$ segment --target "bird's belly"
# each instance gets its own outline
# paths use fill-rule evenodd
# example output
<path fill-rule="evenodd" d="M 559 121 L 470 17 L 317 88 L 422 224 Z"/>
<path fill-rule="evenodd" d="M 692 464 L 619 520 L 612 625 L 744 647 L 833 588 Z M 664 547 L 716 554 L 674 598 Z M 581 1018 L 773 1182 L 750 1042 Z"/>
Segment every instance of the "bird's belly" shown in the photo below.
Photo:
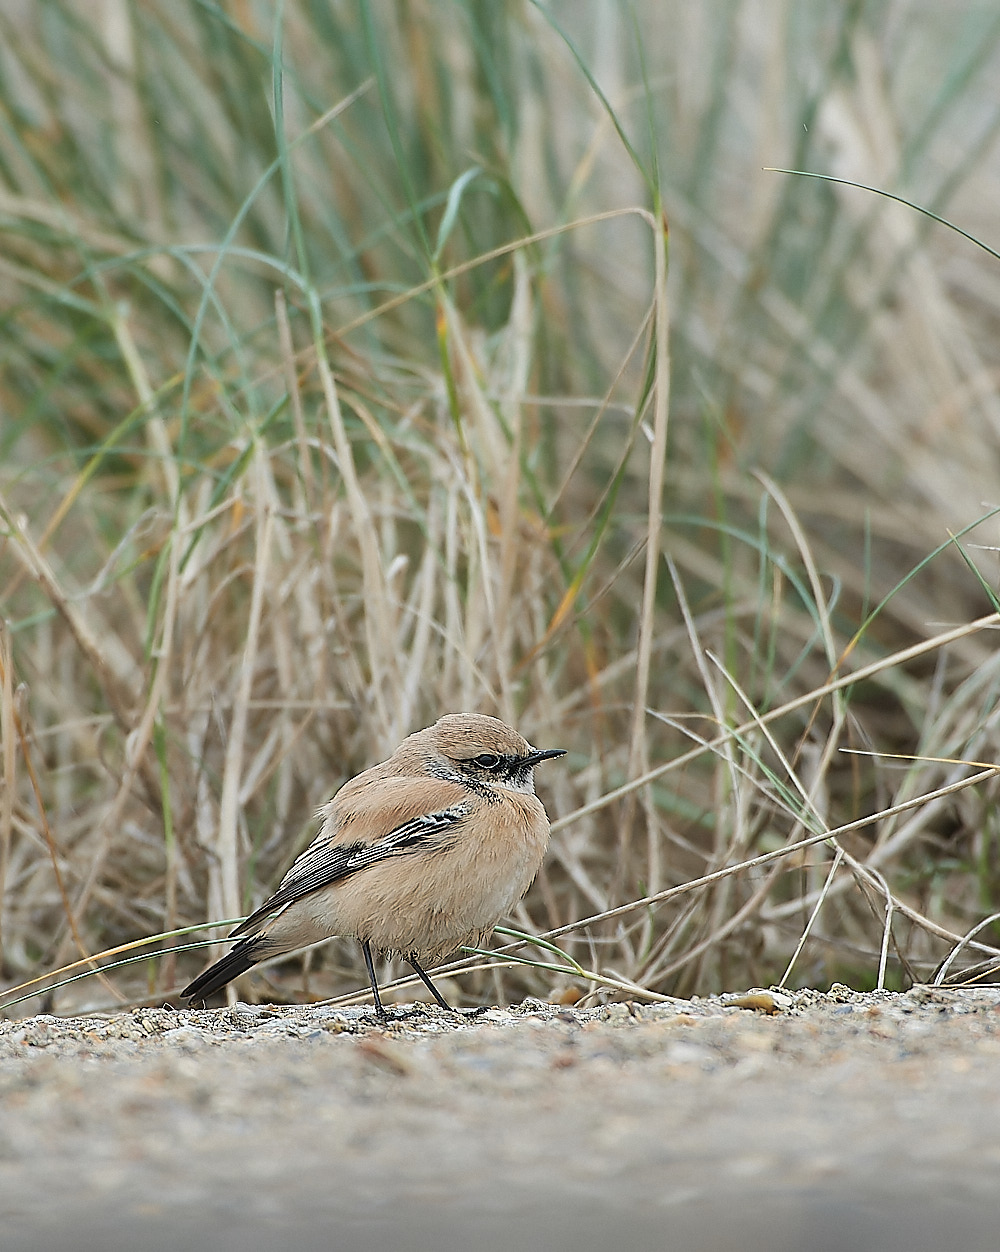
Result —
<path fill-rule="evenodd" d="M 431 965 L 464 944 L 481 942 L 500 919 L 507 915 L 528 888 L 540 864 L 545 848 L 545 840 L 527 840 L 521 830 L 516 837 L 488 855 L 480 849 L 473 860 L 461 845 L 399 857 L 375 865 L 317 894 L 328 917 L 332 911 L 337 917 L 337 933 L 369 941 L 379 951 L 409 954 Z"/>

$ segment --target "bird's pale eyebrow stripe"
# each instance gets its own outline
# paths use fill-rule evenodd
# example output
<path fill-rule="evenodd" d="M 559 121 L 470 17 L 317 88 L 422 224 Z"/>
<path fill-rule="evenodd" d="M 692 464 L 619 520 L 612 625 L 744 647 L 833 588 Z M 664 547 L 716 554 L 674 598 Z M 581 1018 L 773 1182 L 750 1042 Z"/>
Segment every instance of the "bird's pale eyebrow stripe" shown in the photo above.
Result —
<path fill-rule="evenodd" d="M 253 923 L 282 910 L 294 901 L 381 861 L 423 848 L 436 836 L 453 828 L 468 816 L 468 805 L 461 803 L 445 809 L 421 815 L 402 824 L 381 838 L 369 844 L 358 843 L 334 845 L 327 843 L 313 846 L 300 857 L 301 870 L 296 874 L 294 864 L 287 880 L 268 901 L 233 933 L 244 933 Z"/>

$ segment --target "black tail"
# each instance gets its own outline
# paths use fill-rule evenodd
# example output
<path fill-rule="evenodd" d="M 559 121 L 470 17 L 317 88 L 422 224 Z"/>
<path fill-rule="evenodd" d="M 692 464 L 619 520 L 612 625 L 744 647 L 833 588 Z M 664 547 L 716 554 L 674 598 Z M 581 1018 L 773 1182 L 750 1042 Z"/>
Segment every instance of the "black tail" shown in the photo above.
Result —
<path fill-rule="evenodd" d="M 230 952 L 199 975 L 180 993 L 182 998 L 190 1000 L 204 1000 L 269 954 L 269 946 L 265 936 L 251 936 L 237 943 Z"/>

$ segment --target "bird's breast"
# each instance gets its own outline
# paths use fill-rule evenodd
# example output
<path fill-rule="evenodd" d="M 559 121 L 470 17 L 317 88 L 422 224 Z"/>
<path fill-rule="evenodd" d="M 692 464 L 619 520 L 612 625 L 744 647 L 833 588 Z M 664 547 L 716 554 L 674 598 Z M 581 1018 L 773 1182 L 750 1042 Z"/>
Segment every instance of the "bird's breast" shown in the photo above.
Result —
<path fill-rule="evenodd" d="M 465 943 L 480 943 L 499 920 L 507 915 L 529 886 L 543 860 L 550 827 L 542 805 L 534 796 L 514 793 L 499 804 L 478 805 L 468 819 L 435 844 L 377 863 L 317 894 L 316 907 L 331 909 L 337 916 L 337 932 L 369 940 L 377 949 L 415 955 L 419 961 L 435 962 Z"/>

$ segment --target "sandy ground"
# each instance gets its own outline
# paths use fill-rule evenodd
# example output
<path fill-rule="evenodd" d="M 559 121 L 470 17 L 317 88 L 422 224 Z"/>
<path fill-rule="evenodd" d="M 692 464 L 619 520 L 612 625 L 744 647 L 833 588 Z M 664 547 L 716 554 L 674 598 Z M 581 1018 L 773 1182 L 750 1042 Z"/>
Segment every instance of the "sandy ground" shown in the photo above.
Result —
<path fill-rule="evenodd" d="M 440 1249 L 703 1249 L 707 1252 L 909 1252 L 1000 1249 L 1000 989 L 859 995 L 837 987 L 832 991 L 571 1011 L 534 1002 L 470 1016 L 417 1007 L 381 1028 L 368 1009 L 246 1006 L 222 1010 L 145 1009 L 114 1017 L 34 1018 L 0 1024 L 0 1249 L 76 1249 Z"/>

